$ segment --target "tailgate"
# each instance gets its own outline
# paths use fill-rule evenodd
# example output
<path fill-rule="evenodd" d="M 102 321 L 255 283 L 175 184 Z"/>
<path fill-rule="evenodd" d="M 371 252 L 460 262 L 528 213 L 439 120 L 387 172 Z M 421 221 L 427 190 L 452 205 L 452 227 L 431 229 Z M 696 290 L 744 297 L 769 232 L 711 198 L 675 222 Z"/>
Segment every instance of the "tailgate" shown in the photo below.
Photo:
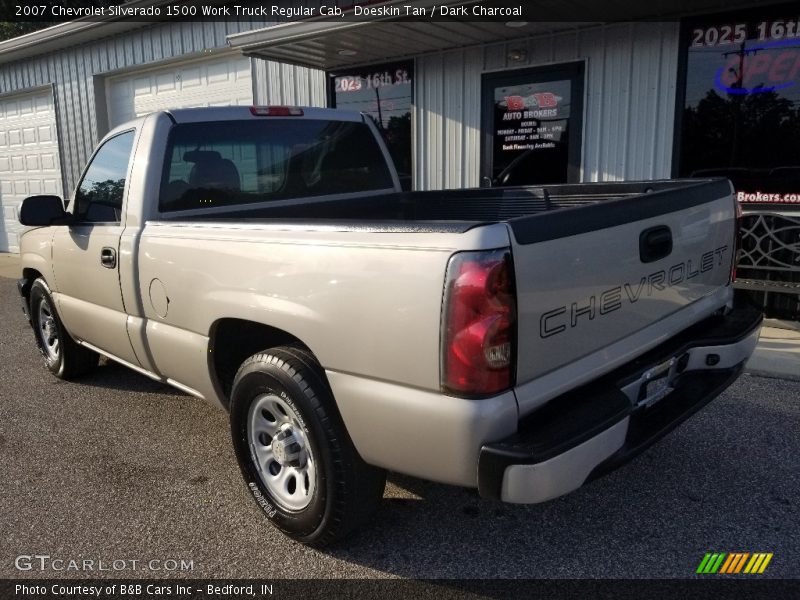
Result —
<path fill-rule="evenodd" d="M 730 298 L 729 280 L 735 245 L 735 202 L 730 184 L 724 180 L 676 183 L 676 188 L 618 200 L 603 200 L 590 205 L 558 210 L 531 217 L 510 221 L 518 300 L 518 386 L 549 373 L 549 390 L 541 390 L 541 399 L 607 372 L 714 312 Z M 570 380 L 557 381 L 560 369 Z M 586 367 L 575 371 L 580 363 Z"/>

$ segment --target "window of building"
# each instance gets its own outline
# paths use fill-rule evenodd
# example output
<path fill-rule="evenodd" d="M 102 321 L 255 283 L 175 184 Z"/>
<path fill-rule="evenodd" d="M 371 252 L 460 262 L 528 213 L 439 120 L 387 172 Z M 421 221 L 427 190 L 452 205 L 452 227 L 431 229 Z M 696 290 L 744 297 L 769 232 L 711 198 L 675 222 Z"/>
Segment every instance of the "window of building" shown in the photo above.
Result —
<path fill-rule="evenodd" d="M 565 64 L 497 72 L 484 74 L 482 84 L 482 177 L 484 185 L 490 182 L 494 185 L 530 185 L 556 183 L 577 182 L 580 178 L 581 147 L 583 108 L 584 62 Z"/>
<path fill-rule="evenodd" d="M 394 162 L 403 189 L 411 189 L 412 175 L 412 152 L 411 109 L 413 102 L 413 61 L 371 66 L 329 74 L 329 97 L 331 106 L 342 109 L 358 111 L 370 115 L 381 132 Z"/>
<path fill-rule="evenodd" d="M 135 132 L 129 131 L 116 136 L 105 142 L 94 155 L 77 189 L 75 211 L 76 219 L 81 222 L 120 222 L 124 190 Z"/>
<path fill-rule="evenodd" d="M 750 205 L 770 205 L 783 208 L 794 206 L 800 210 L 800 18 L 794 6 L 752 12 L 730 13 L 684 23 L 682 36 L 685 67 L 685 92 L 678 118 L 680 123 L 679 172 L 680 176 L 725 176 L 733 182 L 740 202 Z"/>
<path fill-rule="evenodd" d="M 298 118 L 275 119 L 181 124 L 174 127 L 170 136 L 160 198 L 160 209 L 166 211 L 205 208 L 314 196 L 392 189 L 393 183 L 383 155 L 370 129 L 361 122 L 327 121 Z"/>
<path fill-rule="evenodd" d="M 680 176 L 706 177 L 719 176 L 730 179 L 745 213 L 741 221 L 736 285 L 739 294 L 764 307 L 767 316 L 800 320 L 800 168 L 800 18 L 795 4 L 697 18 L 684 22 L 682 28 L 682 69 L 678 80 L 684 92 L 679 94 L 677 159 L 675 163 Z"/>

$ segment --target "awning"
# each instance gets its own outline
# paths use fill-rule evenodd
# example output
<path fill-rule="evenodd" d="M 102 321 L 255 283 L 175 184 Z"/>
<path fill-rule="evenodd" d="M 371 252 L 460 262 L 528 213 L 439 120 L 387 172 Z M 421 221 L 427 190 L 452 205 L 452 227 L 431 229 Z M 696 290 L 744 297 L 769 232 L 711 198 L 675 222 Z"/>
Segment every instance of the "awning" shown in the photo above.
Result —
<path fill-rule="evenodd" d="M 603 22 L 626 20 L 673 20 L 689 15 L 776 4 L 781 0 L 656 0 L 619 0 L 609 3 L 592 0 L 541 0 L 534 2 L 520 2 L 529 21 L 515 20 L 477 20 L 471 16 L 438 20 L 388 16 L 357 20 L 352 9 L 336 20 L 315 17 L 228 36 L 230 46 L 249 56 L 326 70 L 398 59 L 442 50 L 534 36 L 559 31 L 585 27 Z M 404 6 L 411 5 L 424 8 L 464 6 L 470 15 L 478 0 L 445 1 L 439 0 L 393 0 L 370 7 L 398 7 L 404 12 Z M 495 3 L 480 2 L 485 6 Z"/>
<path fill-rule="evenodd" d="M 231 46 L 250 56 L 281 62 L 327 70 L 349 66 L 379 62 L 448 49 L 539 34 L 586 25 L 578 23 L 529 23 L 521 27 L 507 26 L 501 22 L 404 22 L 400 21 L 335 23 L 311 21 L 285 24 L 230 36 L 228 40 Z"/>

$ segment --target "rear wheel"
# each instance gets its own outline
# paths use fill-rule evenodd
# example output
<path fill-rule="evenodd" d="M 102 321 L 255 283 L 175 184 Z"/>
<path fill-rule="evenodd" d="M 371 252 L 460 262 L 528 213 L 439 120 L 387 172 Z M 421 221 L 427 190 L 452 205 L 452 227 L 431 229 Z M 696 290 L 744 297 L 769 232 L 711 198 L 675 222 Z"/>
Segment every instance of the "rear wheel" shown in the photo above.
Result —
<path fill-rule="evenodd" d="M 96 353 L 81 346 L 74 341 L 63 326 L 56 310 L 54 301 L 46 284 L 42 279 L 37 279 L 32 285 L 30 295 L 30 314 L 37 342 L 48 369 L 59 378 L 68 380 L 89 372 L 97 366 L 100 357 Z"/>
<path fill-rule="evenodd" d="M 385 486 L 385 472 L 363 462 L 350 440 L 318 363 L 307 350 L 291 347 L 280 347 L 254 355 L 243 363 L 234 380 L 231 403 L 231 424 L 234 447 L 240 467 L 251 494 L 272 523 L 290 537 L 311 545 L 324 546 L 345 536 L 367 520 L 378 506 Z"/>

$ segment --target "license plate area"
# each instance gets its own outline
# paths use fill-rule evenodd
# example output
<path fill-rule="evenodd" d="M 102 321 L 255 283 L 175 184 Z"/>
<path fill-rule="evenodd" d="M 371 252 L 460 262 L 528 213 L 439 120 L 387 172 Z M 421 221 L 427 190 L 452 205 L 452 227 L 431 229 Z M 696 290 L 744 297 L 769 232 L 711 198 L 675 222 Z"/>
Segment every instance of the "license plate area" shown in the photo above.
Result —
<path fill-rule="evenodd" d="M 648 408 L 653 405 L 662 400 L 674 390 L 674 386 L 672 385 L 676 370 L 677 359 L 674 357 L 646 371 L 642 376 L 642 381 L 636 406 L 643 408 Z"/>

